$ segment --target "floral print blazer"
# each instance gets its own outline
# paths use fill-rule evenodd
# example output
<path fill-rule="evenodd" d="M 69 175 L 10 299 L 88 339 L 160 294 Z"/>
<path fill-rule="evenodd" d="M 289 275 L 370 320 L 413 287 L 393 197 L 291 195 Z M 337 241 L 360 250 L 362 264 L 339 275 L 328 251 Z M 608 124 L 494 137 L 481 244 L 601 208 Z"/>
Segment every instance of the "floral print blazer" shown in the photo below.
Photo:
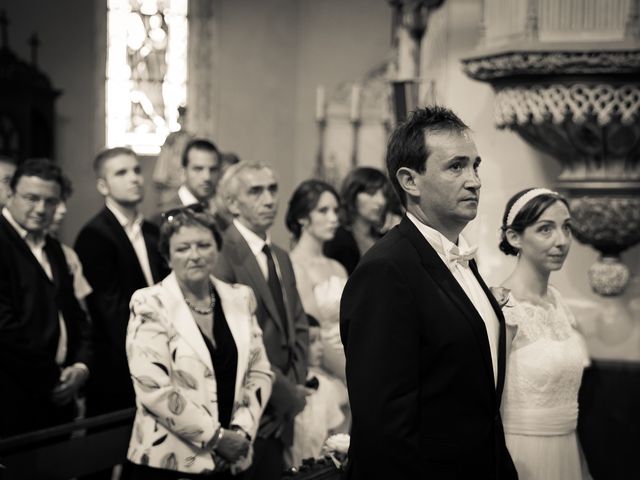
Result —
<path fill-rule="evenodd" d="M 217 388 L 211 358 L 201 333 L 185 301 L 173 272 L 159 284 L 135 291 L 130 304 L 131 311 L 126 340 L 126 352 L 136 397 L 136 413 L 127 456 L 132 463 L 189 473 L 209 473 L 216 469 L 211 449 L 207 447 L 219 425 L 217 407 Z M 238 356 L 234 401 L 231 424 L 240 426 L 254 440 L 262 413 L 271 393 L 273 377 L 262 340 L 262 333 L 254 314 L 256 302 L 251 288 L 238 284 L 232 285 L 211 277 L 237 348 Z M 251 465 L 251 448 L 249 455 L 231 466 L 232 472 L 243 471 Z"/>

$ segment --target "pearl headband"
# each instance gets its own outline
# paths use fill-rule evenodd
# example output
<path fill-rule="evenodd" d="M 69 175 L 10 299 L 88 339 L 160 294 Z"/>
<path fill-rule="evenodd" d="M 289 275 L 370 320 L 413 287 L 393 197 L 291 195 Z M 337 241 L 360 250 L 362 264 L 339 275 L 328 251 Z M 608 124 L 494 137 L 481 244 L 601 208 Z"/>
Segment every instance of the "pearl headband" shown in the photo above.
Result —
<path fill-rule="evenodd" d="M 507 216 L 506 222 L 506 226 L 511 226 L 517 215 L 522 209 L 527 204 L 533 199 L 538 196 L 547 194 L 552 195 L 560 195 L 556 192 L 545 188 L 535 188 L 530 190 L 517 199 L 512 206 Z"/>

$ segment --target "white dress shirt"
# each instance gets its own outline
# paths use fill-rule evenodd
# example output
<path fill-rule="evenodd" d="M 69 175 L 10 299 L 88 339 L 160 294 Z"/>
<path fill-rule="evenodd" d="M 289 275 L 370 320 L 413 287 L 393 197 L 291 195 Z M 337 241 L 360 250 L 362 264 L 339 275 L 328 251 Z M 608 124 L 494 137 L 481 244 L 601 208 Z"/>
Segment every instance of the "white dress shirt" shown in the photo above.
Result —
<path fill-rule="evenodd" d="M 133 247 L 148 286 L 152 286 L 154 283 L 151 271 L 148 254 L 141 228 L 144 218 L 139 212 L 134 219 L 130 220 L 124 215 L 110 199 L 106 199 L 106 206 L 113 214 L 123 228 Z"/>
<path fill-rule="evenodd" d="M 234 219 L 233 223 L 247 243 L 250 249 L 254 255 L 261 270 L 266 280 L 268 281 L 268 267 L 266 254 L 262 250 L 266 244 L 271 248 L 271 243 L 269 233 L 266 234 L 266 239 L 262 239 L 256 234 L 236 219 Z M 281 280 L 281 274 L 279 265 L 276 256 L 272 255 L 279 279 Z"/>
<path fill-rule="evenodd" d="M 489 342 L 495 384 L 497 384 L 497 355 L 499 336 L 499 322 L 495 312 L 490 302 L 480 284 L 468 265 L 452 260 L 452 253 L 459 250 L 464 251 L 469 249 L 467 243 L 461 234 L 458 239 L 458 245 L 454 244 L 438 231 L 425 225 L 412 214 L 407 211 L 407 217 L 416 227 L 434 249 L 442 260 L 447 266 L 458 283 L 469 298 L 484 322 Z"/>
<path fill-rule="evenodd" d="M 13 217 L 7 208 L 3 208 L 2 213 L 4 217 L 24 241 L 38 262 L 49 279 L 53 282 L 53 277 L 50 263 L 44 251 L 45 241 L 45 236 L 35 237 L 22 227 Z M 60 334 L 56 351 L 55 360 L 58 365 L 63 365 L 65 361 L 67 353 L 68 336 L 65 322 L 61 311 L 58 311 L 58 315 Z M 73 365 L 78 366 L 88 372 L 88 367 L 80 362 Z"/>
<path fill-rule="evenodd" d="M 182 185 L 178 190 L 177 194 L 180 200 L 184 206 L 191 205 L 195 203 L 201 203 L 186 186 Z"/>

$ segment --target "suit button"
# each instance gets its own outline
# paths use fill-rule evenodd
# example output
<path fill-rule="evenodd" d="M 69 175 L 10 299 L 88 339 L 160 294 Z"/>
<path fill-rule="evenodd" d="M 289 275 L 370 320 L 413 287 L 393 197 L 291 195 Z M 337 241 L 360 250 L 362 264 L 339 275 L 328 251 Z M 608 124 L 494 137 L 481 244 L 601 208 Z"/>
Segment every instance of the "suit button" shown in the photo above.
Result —
<path fill-rule="evenodd" d="M 494 422 L 497 423 L 499 423 L 500 419 L 499 414 L 495 414 L 494 418 Z"/>

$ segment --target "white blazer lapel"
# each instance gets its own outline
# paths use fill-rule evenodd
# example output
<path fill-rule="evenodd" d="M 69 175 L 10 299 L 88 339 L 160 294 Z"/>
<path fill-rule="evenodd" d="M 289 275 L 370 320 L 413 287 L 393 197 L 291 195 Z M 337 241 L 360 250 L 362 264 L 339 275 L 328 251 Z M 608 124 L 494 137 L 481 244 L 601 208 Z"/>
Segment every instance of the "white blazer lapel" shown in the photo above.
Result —
<path fill-rule="evenodd" d="M 185 341 L 190 345 L 193 350 L 209 368 L 213 373 L 213 367 L 210 355 L 200 331 L 186 303 L 174 273 L 173 272 L 162 281 L 162 286 L 169 292 L 171 301 L 167 303 L 167 313 L 177 333 L 181 335 Z"/>

